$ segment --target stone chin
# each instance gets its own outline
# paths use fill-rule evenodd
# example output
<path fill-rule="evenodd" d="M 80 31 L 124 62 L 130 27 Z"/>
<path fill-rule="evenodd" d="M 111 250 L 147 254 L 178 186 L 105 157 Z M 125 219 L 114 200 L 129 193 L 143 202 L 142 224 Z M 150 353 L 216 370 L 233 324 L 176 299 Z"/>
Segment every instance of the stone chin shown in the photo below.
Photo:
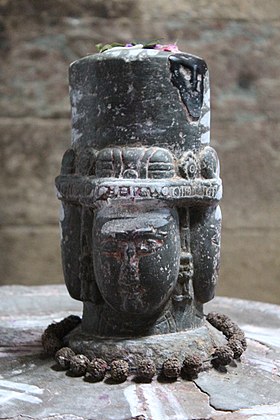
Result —
<path fill-rule="evenodd" d="M 164 308 L 176 285 L 179 268 L 180 244 L 179 225 L 177 211 L 169 208 L 162 208 L 150 211 L 138 209 L 129 213 L 125 208 L 119 208 L 105 207 L 96 214 L 93 230 L 93 261 L 97 285 L 104 300 L 111 308 L 120 313 L 130 315 L 135 315 L 146 318 L 160 313 Z"/>

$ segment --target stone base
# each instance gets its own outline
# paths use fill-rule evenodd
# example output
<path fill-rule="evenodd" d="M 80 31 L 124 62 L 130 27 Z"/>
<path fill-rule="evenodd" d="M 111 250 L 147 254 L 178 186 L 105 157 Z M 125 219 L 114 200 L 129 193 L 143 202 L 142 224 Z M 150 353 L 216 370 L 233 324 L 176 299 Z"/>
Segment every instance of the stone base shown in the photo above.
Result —
<path fill-rule="evenodd" d="M 113 385 L 109 377 L 98 383 L 93 383 L 83 378 L 72 378 L 67 372 L 58 370 L 53 359 L 42 357 L 41 334 L 52 321 L 59 321 L 70 314 L 81 315 L 81 303 L 70 298 L 63 284 L 31 287 L 15 286 L 0 286 L 0 339 L 1 343 L 0 388 L 0 418 L 28 420 L 84 420 L 93 419 L 112 420 L 129 419 L 142 415 L 145 419 L 164 420 L 199 419 L 232 420 L 253 418 L 274 420 L 279 418 L 280 408 L 280 373 L 279 369 L 280 351 L 280 306 L 265 303 L 217 297 L 214 301 L 205 305 L 205 313 L 213 311 L 226 314 L 243 328 L 248 342 L 248 348 L 241 358 L 241 363 L 237 361 L 227 367 L 227 372 L 222 372 L 212 369 L 200 373 L 195 381 L 187 381 L 180 377 L 176 382 L 160 381 L 155 378 L 149 383 L 137 383 L 132 374 L 126 382 Z M 198 342 L 202 335 L 196 330 Z M 177 345 L 175 338 L 171 346 Z M 160 338 L 164 342 L 168 337 Z"/>
<path fill-rule="evenodd" d="M 91 358 L 98 357 L 102 358 L 108 362 L 118 358 L 127 360 L 131 366 L 137 366 L 138 362 L 143 358 L 151 358 L 155 363 L 159 369 L 165 360 L 171 357 L 176 357 L 182 362 L 187 353 L 196 353 L 201 356 L 204 360 L 208 358 L 213 351 L 214 347 L 220 345 L 225 344 L 226 340 L 224 336 L 206 321 L 202 327 L 191 330 L 176 333 L 135 338 L 117 338 L 119 339 L 110 338 L 92 337 L 82 332 L 80 325 L 65 338 L 65 344 L 71 348 L 77 353 L 83 354 Z"/>

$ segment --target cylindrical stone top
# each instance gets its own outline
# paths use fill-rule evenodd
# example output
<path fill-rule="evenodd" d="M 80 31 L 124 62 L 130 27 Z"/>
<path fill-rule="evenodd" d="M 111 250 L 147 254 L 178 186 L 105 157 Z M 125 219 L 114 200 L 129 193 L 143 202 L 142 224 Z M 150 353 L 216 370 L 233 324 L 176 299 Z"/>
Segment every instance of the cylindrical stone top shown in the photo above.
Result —
<path fill-rule="evenodd" d="M 192 149 L 197 150 L 209 143 L 210 108 L 209 101 L 210 97 L 208 71 L 206 64 L 202 59 L 185 53 L 174 53 L 149 49 L 120 48 L 108 50 L 102 53 L 87 56 L 71 64 L 69 73 L 70 81 L 70 93 L 72 109 L 72 145 L 78 152 L 85 147 L 92 147 L 99 150 L 109 146 L 151 146 L 155 145 L 169 149 L 176 156 L 180 156 L 182 152 Z"/>

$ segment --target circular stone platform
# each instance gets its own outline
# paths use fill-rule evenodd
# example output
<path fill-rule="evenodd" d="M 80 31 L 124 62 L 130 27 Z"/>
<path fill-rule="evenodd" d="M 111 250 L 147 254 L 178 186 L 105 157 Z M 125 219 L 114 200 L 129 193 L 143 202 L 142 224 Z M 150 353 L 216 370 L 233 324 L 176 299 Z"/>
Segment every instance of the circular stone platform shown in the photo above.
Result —
<path fill-rule="evenodd" d="M 81 315 L 82 304 L 70 298 L 64 286 L 49 285 L 36 287 L 10 286 L 0 287 L 0 358 L 0 418 L 27 420 L 35 419 L 68 420 L 129 420 L 141 415 L 147 420 L 169 420 L 208 419 L 219 420 L 254 419 L 269 419 L 274 420 L 280 418 L 280 306 L 257 302 L 218 297 L 204 307 L 205 313 L 216 311 L 226 314 L 244 330 L 249 347 L 242 356 L 240 361 L 230 365 L 226 372 L 222 373 L 213 369 L 200 373 L 196 381 L 186 381 L 181 378 L 174 382 L 160 382 L 155 378 L 151 383 L 143 384 L 134 382 L 132 377 L 122 384 L 114 385 L 106 380 L 99 383 L 91 383 L 81 378 L 70 377 L 63 371 L 57 371 L 53 359 L 42 358 L 41 334 L 52 321 L 59 321 L 70 314 Z"/>
<path fill-rule="evenodd" d="M 94 338 L 82 333 L 81 328 L 78 327 L 66 337 L 65 344 L 70 347 L 77 353 L 84 354 L 90 358 L 99 357 L 105 359 L 108 363 L 117 358 L 125 359 L 132 366 L 137 366 L 139 362 L 142 358 L 151 358 L 156 364 L 157 368 L 160 368 L 165 360 L 171 357 L 177 357 L 182 363 L 186 354 L 191 354 L 195 353 L 201 356 L 203 360 L 208 359 L 215 346 L 226 344 L 226 340 L 222 334 L 214 328 L 206 321 L 202 327 L 191 330 L 176 333 L 127 339 L 111 339 L 94 337 Z"/>

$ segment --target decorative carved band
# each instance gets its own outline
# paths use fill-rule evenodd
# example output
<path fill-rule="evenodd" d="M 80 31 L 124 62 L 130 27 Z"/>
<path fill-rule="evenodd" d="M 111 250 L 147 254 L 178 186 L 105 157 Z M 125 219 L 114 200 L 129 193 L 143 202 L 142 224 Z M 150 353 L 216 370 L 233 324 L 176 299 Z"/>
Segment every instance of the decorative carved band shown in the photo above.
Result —
<path fill-rule="evenodd" d="M 222 184 L 220 179 L 204 180 L 186 180 L 181 178 L 172 180 L 127 179 L 99 178 L 68 175 L 61 175 L 56 178 L 56 185 L 59 197 L 63 201 L 74 202 L 78 204 L 95 207 L 98 202 L 117 199 L 133 199 L 138 201 L 147 200 L 158 199 L 176 203 L 181 202 L 185 202 L 191 204 L 192 202 L 210 205 L 220 200 L 222 195 Z"/>

